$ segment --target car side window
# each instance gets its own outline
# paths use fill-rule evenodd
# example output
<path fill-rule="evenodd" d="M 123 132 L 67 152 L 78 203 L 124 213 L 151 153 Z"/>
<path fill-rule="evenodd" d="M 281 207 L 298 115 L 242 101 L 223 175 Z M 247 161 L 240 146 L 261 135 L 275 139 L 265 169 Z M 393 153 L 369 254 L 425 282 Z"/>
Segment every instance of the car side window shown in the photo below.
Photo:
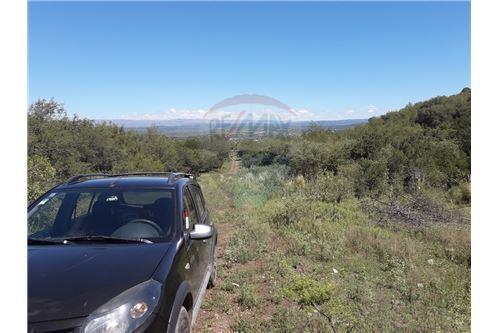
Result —
<path fill-rule="evenodd" d="M 195 224 L 199 223 L 198 221 L 198 217 L 197 212 L 195 208 L 194 202 L 186 188 L 183 198 L 183 217 L 184 227 L 185 229 L 189 229 Z"/>
<path fill-rule="evenodd" d="M 205 214 L 205 210 L 206 211 L 203 199 L 199 188 L 193 186 L 193 187 L 190 188 L 194 198 L 196 206 L 197 206 L 200 215 L 202 218 Z"/>
<path fill-rule="evenodd" d="M 88 192 L 81 192 L 76 200 L 75 206 L 71 217 L 72 223 L 80 221 L 83 217 L 87 216 L 90 211 L 90 209 L 94 200 L 94 196 L 92 193 Z"/>

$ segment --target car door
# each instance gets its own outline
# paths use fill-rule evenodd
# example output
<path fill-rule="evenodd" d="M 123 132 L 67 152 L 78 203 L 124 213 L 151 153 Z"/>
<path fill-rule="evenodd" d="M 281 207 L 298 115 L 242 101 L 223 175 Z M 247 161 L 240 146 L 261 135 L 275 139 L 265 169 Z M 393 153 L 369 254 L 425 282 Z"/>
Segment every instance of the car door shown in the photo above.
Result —
<path fill-rule="evenodd" d="M 208 212 L 205 206 L 203 198 L 201 192 L 201 190 L 198 186 L 190 184 L 189 188 L 193 198 L 199 218 L 199 223 L 206 224 L 211 224 L 209 219 Z M 200 249 L 199 247 L 201 261 L 200 262 L 202 274 L 206 273 L 209 267 L 212 253 L 212 244 L 215 238 L 211 237 L 213 238 L 202 240 L 201 242 Z"/>
<path fill-rule="evenodd" d="M 199 223 L 198 214 L 194 201 L 189 191 L 187 185 L 184 189 L 183 198 L 183 207 L 182 214 L 183 228 L 186 244 L 186 250 L 188 258 L 188 262 L 186 264 L 185 269 L 189 271 L 189 275 L 191 278 L 190 284 L 191 283 L 195 299 L 198 295 L 200 285 L 201 285 L 204 273 L 202 268 L 199 263 L 203 260 L 201 252 L 202 245 L 204 245 L 202 241 L 198 240 L 194 240 L 189 237 L 189 233 L 193 228 L 194 224 Z"/>

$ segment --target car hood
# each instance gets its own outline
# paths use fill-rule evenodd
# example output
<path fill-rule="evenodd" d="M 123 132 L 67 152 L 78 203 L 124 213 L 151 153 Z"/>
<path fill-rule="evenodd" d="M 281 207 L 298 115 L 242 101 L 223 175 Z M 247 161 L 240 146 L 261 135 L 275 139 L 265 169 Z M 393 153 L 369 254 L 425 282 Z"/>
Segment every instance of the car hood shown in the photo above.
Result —
<path fill-rule="evenodd" d="M 151 244 L 59 245 L 29 246 L 28 251 L 28 319 L 29 323 L 86 316 L 103 304 L 127 289 L 150 278 L 163 257 L 171 247 L 171 243 L 155 243 Z"/>

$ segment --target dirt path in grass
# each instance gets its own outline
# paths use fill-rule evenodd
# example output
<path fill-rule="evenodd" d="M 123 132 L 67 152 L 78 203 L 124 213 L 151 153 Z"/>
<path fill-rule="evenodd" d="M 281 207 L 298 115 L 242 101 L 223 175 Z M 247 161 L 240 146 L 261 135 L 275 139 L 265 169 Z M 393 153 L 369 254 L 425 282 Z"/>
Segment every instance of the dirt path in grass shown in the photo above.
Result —
<path fill-rule="evenodd" d="M 218 243 L 216 251 L 218 277 L 216 285 L 213 289 L 209 289 L 206 293 L 194 327 L 192 332 L 215 332 L 220 333 L 231 332 L 231 326 L 234 322 L 234 315 L 233 311 L 238 311 L 238 307 L 235 297 L 231 297 L 227 298 L 222 295 L 224 292 L 221 287 L 227 277 L 220 273 L 230 265 L 226 261 L 224 255 L 226 248 L 234 230 L 231 219 L 227 220 L 221 218 L 221 223 L 217 223 L 218 237 Z M 223 215 L 230 214 L 230 211 L 235 209 L 232 203 L 232 200 L 226 192 L 224 200 L 231 202 L 230 206 L 223 209 L 212 209 L 211 215 Z M 233 154 L 231 157 L 231 166 L 229 171 L 223 176 L 229 176 L 236 175 L 239 169 L 239 162 Z M 230 306 L 231 310 L 225 311 L 220 303 L 221 298 L 228 302 L 224 307 Z"/>
<path fill-rule="evenodd" d="M 230 315 L 219 310 L 217 302 L 219 292 L 221 292 L 220 287 L 223 277 L 218 277 L 217 285 L 212 289 L 207 290 L 203 302 L 202 306 L 198 314 L 195 327 L 193 329 L 193 333 L 202 332 L 213 332 L 222 333 L 231 332 L 232 319 Z M 217 265 L 222 268 L 225 264 L 224 256 L 223 254 L 230 236 L 231 230 L 230 225 L 226 223 L 218 225 L 218 234 L 217 261 Z M 207 303 L 211 305 L 209 310 L 206 307 Z"/>
<path fill-rule="evenodd" d="M 212 180 L 207 182 L 205 194 L 212 218 L 215 222 L 218 230 L 217 265 L 218 279 L 215 288 L 207 290 L 193 330 L 196 333 L 225 333 L 241 331 L 253 331 L 253 328 L 248 328 L 249 322 L 259 322 L 269 320 L 270 316 L 274 311 L 275 304 L 269 301 L 272 289 L 271 284 L 277 283 L 277 277 L 272 277 L 269 273 L 269 262 L 263 257 L 253 257 L 251 253 L 268 246 L 266 242 L 258 243 L 246 240 L 251 233 L 243 233 L 250 228 L 257 233 L 262 232 L 254 218 L 256 206 L 241 204 L 241 189 L 237 190 L 232 186 L 238 183 L 240 168 L 240 161 L 234 152 L 231 156 L 230 168 L 224 168 L 221 174 L 212 174 Z M 240 245 L 247 242 L 249 245 Z"/>
<path fill-rule="evenodd" d="M 207 290 L 201 309 L 196 320 L 196 324 L 193 330 L 194 333 L 203 332 L 215 332 L 222 333 L 231 332 L 231 326 L 232 322 L 231 318 L 228 314 L 223 312 L 218 309 L 217 299 L 217 295 L 220 291 L 219 289 L 222 278 L 219 275 L 216 287 L 215 288 Z M 219 235 L 217 250 L 217 265 L 219 266 L 224 265 L 224 257 L 223 253 L 229 238 L 230 229 L 231 229 L 229 224 L 222 224 L 217 227 Z M 210 304 L 210 309 L 205 308 L 207 304 Z"/>
<path fill-rule="evenodd" d="M 234 155 L 230 158 L 232 159 L 230 171 L 229 173 L 232 175 L 236 175 L 239 169 L 239 165 L 240 163 L 238 159 L 237 161 L 236 155 Z"/>

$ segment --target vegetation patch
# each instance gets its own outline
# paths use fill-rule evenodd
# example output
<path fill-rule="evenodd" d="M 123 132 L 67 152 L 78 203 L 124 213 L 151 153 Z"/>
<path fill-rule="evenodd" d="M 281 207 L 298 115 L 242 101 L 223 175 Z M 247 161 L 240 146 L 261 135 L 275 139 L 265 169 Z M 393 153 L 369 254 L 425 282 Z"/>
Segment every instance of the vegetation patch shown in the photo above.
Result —
<path fill-rule="evenodd" d="M 306 133 L 291 137 L 275 137 L 231 143 L 222 138 L 182 140 L 167 138 L 152 129 L 144 134 L 128 132 L 119 127 L 68 118 L 61 106 L 53 101 L 42 101 L 33 105 L 29 114 L 29 138 L 30 198 L 47 189 L 53 182 L 77 173 L 89 172 L 189 170 L 202 174 L 199 178 L 213 219 L 219 228 L 218 285 L 208 292 L 198 322 L 198 332 L 462 332 L 470 330 L 470 287 L 471 265 L 470 216 L 470 89 L 464 89 L 460 94 L 428 100 L 371 120 L 367 124 L 339 132 L 332 132 L 313 125 Z M 234 149 L 231 161 L 227 161 L 230 149 Z"/>

